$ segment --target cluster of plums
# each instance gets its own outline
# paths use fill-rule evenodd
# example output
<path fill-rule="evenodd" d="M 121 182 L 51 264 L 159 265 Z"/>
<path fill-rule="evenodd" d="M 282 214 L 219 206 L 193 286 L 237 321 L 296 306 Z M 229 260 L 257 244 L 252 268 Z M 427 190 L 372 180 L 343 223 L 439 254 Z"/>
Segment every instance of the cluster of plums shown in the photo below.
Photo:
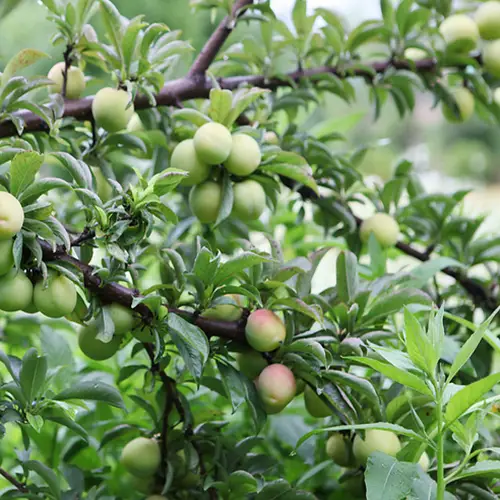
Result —
<path fill-rule="evenodd" d="M 233 182 L 233 198 L 232 215 L 244 221 L 250 221 L 258 219 L 266 207 L 266 196 L 261 184 L 251 179 L 244 179 L 253 173 L 260 165 L 262 156 L 259 145 L 255 139 L 244 133 L 231 134 L 228 128 L 221 124 L 213 122 L 209 122 L 199 127 L 192 139 L 187 139 L 179 143 L 173 151 L 170 161 L 170 166 L 188 172 L 188 176 L 183 180 L 181 184 L 192 187 L 189 197 L 189 201 L 192 212 L 202 223 L 211 223 L 216 221 L 221 207 L 223 196 L 222 184 L 210 179 L 214 165 L 222 165 L 231 174 L 243 179 L 238 182 Z"/>

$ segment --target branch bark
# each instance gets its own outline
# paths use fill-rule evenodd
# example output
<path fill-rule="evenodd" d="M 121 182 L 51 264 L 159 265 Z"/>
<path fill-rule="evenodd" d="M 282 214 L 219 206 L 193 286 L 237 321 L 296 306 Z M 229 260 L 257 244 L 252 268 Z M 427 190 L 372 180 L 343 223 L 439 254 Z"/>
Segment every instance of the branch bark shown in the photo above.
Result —
<path fill-rule="evenodd" d="M 0 470 L 0 475 L 2 476 L 9 482 L 19 491 L 24 493 L 28 493 L 28 488 L 23 484 L 16 479 L 9 473 L 3 469 L 1 467 Z"/>

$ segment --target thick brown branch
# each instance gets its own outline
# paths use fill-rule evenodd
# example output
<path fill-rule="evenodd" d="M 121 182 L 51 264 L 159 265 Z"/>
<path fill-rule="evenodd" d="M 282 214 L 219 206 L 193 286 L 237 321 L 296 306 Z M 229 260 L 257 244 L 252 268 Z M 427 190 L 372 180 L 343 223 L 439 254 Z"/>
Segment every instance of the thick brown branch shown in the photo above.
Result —
<path fill-rule="evenodd" d="M 19 491 L 24 493 L 28 493 L 29 491 L 27 487 L 16 479 L 9 473 L 3 469 L 1 467 L 0 470 L 0 475 L 2 476 L 15 487 Z"/>
<path fill-rule="evenodd" d="M 213 33 L 206 43 L 194 62 L 189 72 L 189 76 L 193 77 L 198 76 L 203 76 L 216 57 L 219 51 L 233 30 L 237 16 L 243 14 L 243 9 L 253 3 L 253 0 L 237 0 L 233 7 L 231 15 L 226 16 Z"/>

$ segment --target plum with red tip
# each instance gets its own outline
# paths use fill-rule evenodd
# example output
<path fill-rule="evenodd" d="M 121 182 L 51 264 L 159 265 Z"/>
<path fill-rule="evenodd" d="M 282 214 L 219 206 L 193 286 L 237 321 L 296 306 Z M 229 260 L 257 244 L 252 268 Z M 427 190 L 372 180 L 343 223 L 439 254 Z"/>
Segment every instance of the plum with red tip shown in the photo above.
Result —
<path fill-rule="evenodd" d="M 265 309 L 258 309 L 250 314 L 246 323 L 245 332 L 246 340 L 251 347 L 257 351 L 262 352 L 268 352 L 277 349 L 286 337 L 286 327 L 282 320 L 272 311 Z"/>
<path fill-rule="evenodd" d="M 281 364 L 273 364 L 266 367 L 260 374 L 256 383 L 258 392 L 264 407 L 266 413 L 271 414 L 280 413 L 292 400 L 296 394 L 296 385 L 295 378 L 291 370 L 287 367 Z"/>

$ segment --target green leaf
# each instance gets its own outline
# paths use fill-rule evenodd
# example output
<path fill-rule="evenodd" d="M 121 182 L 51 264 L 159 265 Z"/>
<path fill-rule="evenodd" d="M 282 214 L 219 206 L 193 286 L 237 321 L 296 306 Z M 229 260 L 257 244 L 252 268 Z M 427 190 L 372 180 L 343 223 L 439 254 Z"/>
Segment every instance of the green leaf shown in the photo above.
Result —
<path fill-rule="evenodd" d="M 453 422 L 459 418 L 474 404 L 483 399 L 483 396 L 491 390 L 496 384 L 500 382 L 500 373 L 495 373 L 468 385 L 462 388 L 451 397 L 446 407 L 445 416 L 446 426 L 450 426 Z"/>
<path fill-rule="evenodd" d="M 416 318 L 405 308 L 404 312 L 405 326 L 405 341 L 408 354 L 413 363 L 419 368 L 432 376 L 439 360 L 439 354 L 435 352 L 432 344 L 426 333 Z"/>
<path fill-rule="evenodd" d="M 66 181 L 62 179 L 56 178 L 46 177 L 36 181 L 26 188 L 19 197 L 19 201 L 24 205 L 30 204 L 37 200 L 40 196 L 54 189 L 62 188 L 67 189 L 72 189 L 71 185 Z"/>
<path fill-rule="evenodd" d="M 191 324 L 175 314 L 170 313 L 167 319 L 167 323 L 170 335 L 192 376 L 198 381 L 201 377 L 206 363 L 208 359 L 209 351 L 209 344 L 206 336 L 202 330 L 196 326 Z"/>
<path fill-rule="evenodd" d="M 230 111 L 232 106 L 232 94 L 230 90 L 215 89 L 215 88 L 210 91 L 210 104 L 208 112 L 209 117 L 215 122 L 224 123 L 224 120 Z"/>
<path fill-rule="evenodd" d="M 74 383 L 68 388 L 57 394 L 53 399 L 61 401 L 76 399 L 78 399 L 104 402 L 121 409 L 126 409 L 120 392 L 114 387 L 102 382 L 95 380 L 91 380 L 87 381 L 78 381 Z"/>
<path fill-rule="evenodd" d="M 15 156 L 10 165 L 10 191 L 16 198 L 28 187 L 33 184 L 37 173 L 39 170 L 43 162 L 43 156 L 35 152 L 24 152 Z"/>
<path fill-rule="evenodd" d="M 1 86 L 4 87 L 11 78 L 19 71 L 35 63 L 43 58 L 49 57 L 48 54 L 35 49 L 23 49 L 18 53 L 10 59 L 5 68 L 1 78 Z"/>
<path fill-rule="evenodd" d="M 45 482 L 56 499 L 61 499 L 61 495 L 60 482 L 54 471 L 45 465 L 38 461 L 34 460 L 29 460 L 23 463 L 23 465 L 26 469 L 33 471 L 41 477 Z"/>
<path fill-rule="evenodd" d="M 211 122 L 210 117 L 199 111 L 195 109 L 189 108 L 180 108 L 182 109 L 177 109 L 172 112 L 171 115 L 172 118 L 177 121 L 188 121 L 199 127 L 205 124 Z"/>
<path fill-rule="evenodd" d="M 308 187 L 318 194 L 318 187 L 312 173 L 311 167 L 308 165 L 297 165 L 286 163 L 270 163 L 272 164 L 261 165 L 260 169 L 264 172 L 273 173 L 290 178 Z"/>
<path fill-rule="evenodd" d="M 485 461 L 480 461 L 473 465 L 464 469 L 463 471 L 450 479 L 449 483 L 459 480 L 462 480 L 468 478 L 485 476 L 493 478 L 500 478 L 500 460 L 483 460 Z"/>
<path fill-rule="evenodd" d="M 269 92 L 269 90 L 257 88 L 242 88 L 244 89 L 239 89 L 233 92 L 232 108 L 222 123 L 227 127 L 231 127 L 238 118 L 250 105 L 261 97 Z"/>
<path fill-rule="evenodd" d="M 364 119 L 366 115 L 366 111 L 358 111 L 360 112 L 352 113 L 343 117 L 338 117 L 336 116 L 318 123 L 311 128 L 308 133 L 319 139 L 327 136 L 333 133 L 345 134 L 355 127 L 360 121 Z"/>
<path fill-rule="evenodd" d="M 413 278 L 406 284 L 408 286 L 419 289 L 425 286 L 430 279 L 438 272 L 448 267 L 461 268 L 466 268 L 463 264 L 455 260 L 448 257 L 436 257 L 412 269 L 409 275 Z"/>
<path fill-rule="evenodd" d="M 87 431 L 68 416 L 63 410 L 56 408 L 51 408 L 45 411 L 41 414 L 45 420 L 51 421 L 68 428 L 73 431 L 87 441 L 89 437 Z"/>
<path fill-rule="evenodd" d="M 25 354 L 23 358 L 19 378 L 22 391 L 28 403 L 33 402 L 40 394 L 45 383 L 48 366 L 47 359 L 44 355 L 39 357 L 36 349 L 32 348 L 25 352 Z"/>
<path fill-rule="evenodd" d="M 78 160 L 69 154 L 64 152 L 53 152 L 48 155 L 54 158 L 60 162 L 58 163 L 67 169 L 79 187 L 87 189 L 91 189 L 92 185 L 92 174 L 87 164 L 80 160 Z"/>
<path fill-rule="evenodd" d="M 234 412 L 245 400 L 246 391 L 245 388 L 245 383 L 239 371 L 229 364 L 217 361 L 217 366 L 221 375 L 222 382 L 226 393 L 231 403 Z"/>
<path fill-rule="evenodd" d="M 242 252 L 221 265 L 218 270 L 215 277 L 214 282 L 215 286 L 222 284 L 224 281 L 237 275 L 244 270 L 261 263 L 268 262 L 272 262 L 271 258 L 251 252 Z"/>
<path fill-rule="evenodd" d="M 233 190 L 233 183 L 232 183 L 228 172 L 225 169 L 222 180 L 222 200 L 220 206 L 218 215 L 215 223 L 215 227 L 230 216 L 233 206 L 234 197 Z"/>
<path fill-rule="evenodd" d="M 336 287 L 338 296 L 340 300 L 348 304 L 352 302 L 357 295 L 359 284 L 358 265 L 356 256 L 352 252 L 342 251 L 337 258 L 336 267 Z"/>

